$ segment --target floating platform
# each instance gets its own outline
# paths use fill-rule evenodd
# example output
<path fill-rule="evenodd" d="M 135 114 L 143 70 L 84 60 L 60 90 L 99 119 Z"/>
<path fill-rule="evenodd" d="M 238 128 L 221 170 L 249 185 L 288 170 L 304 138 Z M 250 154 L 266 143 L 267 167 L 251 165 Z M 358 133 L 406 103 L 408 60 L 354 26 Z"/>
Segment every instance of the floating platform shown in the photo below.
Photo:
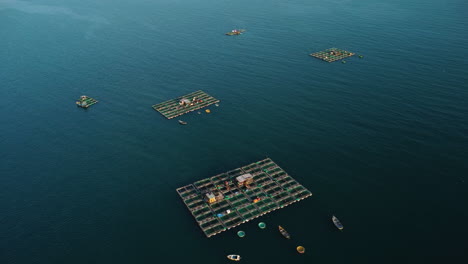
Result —
<path fill-rule="evenodd" d="M 91 106 L 92 105 L 96 104 L 98 102 L 97 100 L 92 98 L 85 95 L 82 95 L 79 100 L 76 101 L 76 105 L 83 108 L 87 108 Z"/>
<path fill-rule="evenodd" d="M 335 48 L 331 48 L 324 51 L 322 51 L 310 54 L 310 56 L 316 57 L 317 58 L 328 62 L 332 62 L 346 58 L 355 55 L 355 54 L 348 51 L 343 50 Z"/>
<path fill-rule="evenodd" d="M 161 113 L 165 118 L 170 119 L 182 115 L 219 102 L 219 100 L 213 97 L 202 91 L 198 91 L 161 103 L 152 106 L 153 109 Z"/>
<path fill-rule="evenodd" d="M 300 184 L 290 176 L 269 158 L 208 178 L 198 181 L 194 183 L 177 189 L 178 193 L 206 236 L 210 237 L 258 217 L 306 198 L 312 195 L 310 191 Z M 244 179 L 245 175 L 252 176 L 253 180 L 250 184 L 240 186 L 238 179 Z M 209 200 L 205 197 L 213 197 L 213 192 L 216 197 L 216 201 Z"/>

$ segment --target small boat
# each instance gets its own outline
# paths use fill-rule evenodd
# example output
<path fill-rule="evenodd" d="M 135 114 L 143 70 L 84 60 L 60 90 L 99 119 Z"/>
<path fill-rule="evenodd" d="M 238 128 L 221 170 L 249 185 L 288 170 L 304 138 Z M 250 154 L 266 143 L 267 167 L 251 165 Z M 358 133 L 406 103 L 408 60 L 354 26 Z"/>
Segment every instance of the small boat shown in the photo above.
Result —
<path fill-rule="evenodd" d="M 180 120 L 178 120 L 179 124 L 183 125 L 187 125 L 187 122 Z"/>
<path fill-rule="evenodd" d="M 290 235 L 289 234 L 283 227 L 279 226 L 278 225 L 280 233 L 285 237 L 285 238 L 290 239 Z"/>
<path fill-rule="evenodd" d="M 305 253 L 305 248 L 301 246 L 299 246 L 295 249 L 297 249 L 298 253 L 302 254 Z"/>
<path fill-rule="evenodd" d="M 235 29 L 230 32 L 225 33 L 225 35 L 231 36 L 235 35 L 239 35 L 243 33 L 244 32 L 246 31 L 243 29 Z"/>
<path fill-rule="evenodd" d="M 241 259 L 240 255 L 228 255 L 227 258 L 234 261 L 240 261 Z"/>
<path fill-rule="evenodd" d="M 332 218 L 332 220 L 334 224 L 339 230 L 343 230 L 344 227 L 343 226 L 339 220 L 333 215 Z"/>

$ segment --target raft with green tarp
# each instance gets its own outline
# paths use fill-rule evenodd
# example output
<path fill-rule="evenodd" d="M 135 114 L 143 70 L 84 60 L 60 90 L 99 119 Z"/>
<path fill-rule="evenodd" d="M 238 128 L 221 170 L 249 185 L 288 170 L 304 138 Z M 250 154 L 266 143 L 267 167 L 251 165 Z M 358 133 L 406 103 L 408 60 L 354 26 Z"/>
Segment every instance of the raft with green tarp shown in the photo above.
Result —
<path fill-rule="evenodd" d="M 168 119 L 171 119 L 178 116 L 188 113 L 219 102 L 219 100 L 213 97 L 202 91 L 197 91 L 168 101 L 153 105 L 152 108 L 160 113 Z"/>
<path fill-rule="evenodd" d="M 210 237 L 258 217 L 306 198 L 313 194 L 290 176 L 275 163 L 268 158 L 209 178 L 198 181 L 194 183 L 177 189 L 178 193 L 206 236 Z M 246 177 L 253 180 L 247 185 L 240 185 L 239 179 L 243 180 L 245 175 L 250 175 Z M 206 199 L 211 195 L 216 196 L 215 202 Z"/>
<path fill-rule="evenodd" d="M 326 50 L 310 54 L 310 56 L 312 56 L 328 62 L 332 62 L 356 55 L 354 53 L 347 51 L 335 48 L 331 48 Z"/>
<path fill-rule="evenodd" d="M 79 100 L 76 101 L 76 105 L 83 108 L 87 108 L 91 106 L 92 105 L 96 104 L 98 101 L 92 98 L 85 95 L 82 95 Z"/>

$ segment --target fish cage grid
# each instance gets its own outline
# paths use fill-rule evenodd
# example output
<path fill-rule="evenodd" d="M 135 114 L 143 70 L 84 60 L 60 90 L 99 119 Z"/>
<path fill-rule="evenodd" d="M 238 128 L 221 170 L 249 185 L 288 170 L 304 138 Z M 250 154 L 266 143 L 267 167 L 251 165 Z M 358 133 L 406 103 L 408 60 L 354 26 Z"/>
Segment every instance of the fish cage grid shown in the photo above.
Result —
<path fill-rule="evenodd" d="M 328 62 L 332 62 L 356 55 L 354 53 L 336 48 L 329 48 L 329 49 L 310 54 L 310 56 L 316 57 L 317 58 Z"/>
<path fill-rule="evenodd" d="M 187 208 L 191 213 L 206 236 L 210 237 L 230 229 L 278 209 L 312 196 L 312 193 L 290 176 L 269 158 L 208 178 L 200 180 L 192 184 L 190 184 L 176 189 Z M 238 186 L 235 181 L 237 176 L 243 175 L 250 173 L 253 177 L 253 183 L 248 186 Z M 209 192 L 217 192 L 222 193 L 223 199 L 210 204 L 204 199 L 204 195 Z"/>
<path fill-rule="evenodd" d="M 153 105 L 152 108 L 160 113 L 168 119 L 171 119 L 184 114 L 200 109 L 219 102 L 219 100 L 215 98 L 200 90 L 195 92 L 182 96 L 157 104 Z M 195 97 L 197 101 L 192 105 L 191 104 L 183 106 L 179 104 L 180 100 L 185 99 L 190 100 Z M 203 100 L 200 102 L 197 100 Z"/>

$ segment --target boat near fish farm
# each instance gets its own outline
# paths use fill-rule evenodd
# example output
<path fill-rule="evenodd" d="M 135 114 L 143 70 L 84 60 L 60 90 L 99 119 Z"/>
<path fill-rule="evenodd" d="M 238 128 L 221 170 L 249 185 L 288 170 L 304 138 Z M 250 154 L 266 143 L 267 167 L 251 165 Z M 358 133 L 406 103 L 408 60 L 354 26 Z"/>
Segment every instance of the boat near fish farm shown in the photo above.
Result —
<path fill-rule="evenodd" d="M 278 226 L 279 228 L 280 233 L 281 233 L 285 238 L 290 239 L 290 235 L 289 234 L 282 226 Z"/>

